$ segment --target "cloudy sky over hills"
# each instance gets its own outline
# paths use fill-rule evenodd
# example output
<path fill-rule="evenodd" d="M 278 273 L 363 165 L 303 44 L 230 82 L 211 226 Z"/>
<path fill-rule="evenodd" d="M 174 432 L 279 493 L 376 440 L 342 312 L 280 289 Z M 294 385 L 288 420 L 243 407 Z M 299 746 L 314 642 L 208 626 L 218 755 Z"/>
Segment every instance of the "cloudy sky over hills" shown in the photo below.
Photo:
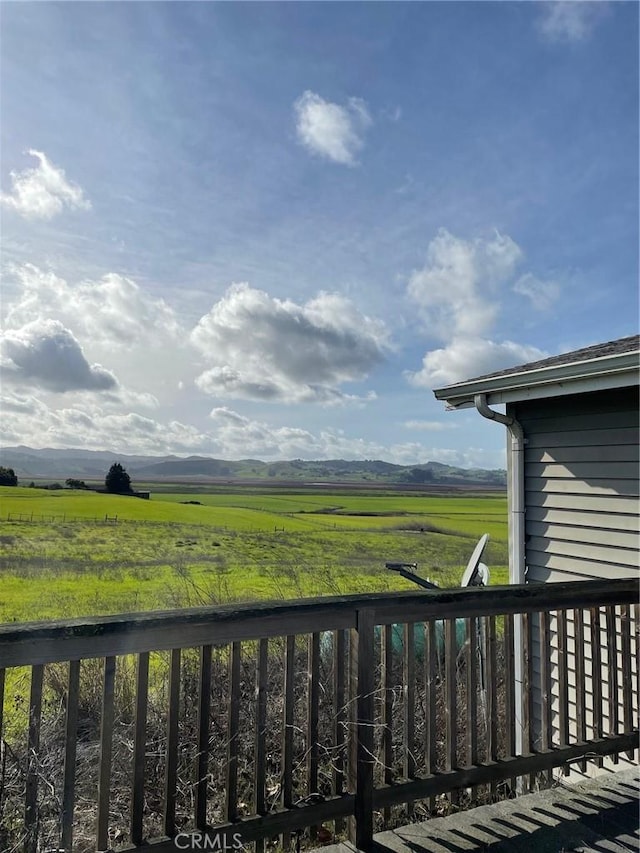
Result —
<path fill-rule="evenodd" d="M 487 467 L 504 465 L 504 432 L 471 412 L 445 413 L 430 389 L 482 373 L 636 332 L 638 311 L 638 9 L 637 3 L 54 3 L 3 3 L 1 25 L 2 160 L 0 165 L 2 253 L 0 444 L 119 450 L 126 453 L 195 453 L 227 458 L 379 458 L 407 464 L 432 460 Z"/>

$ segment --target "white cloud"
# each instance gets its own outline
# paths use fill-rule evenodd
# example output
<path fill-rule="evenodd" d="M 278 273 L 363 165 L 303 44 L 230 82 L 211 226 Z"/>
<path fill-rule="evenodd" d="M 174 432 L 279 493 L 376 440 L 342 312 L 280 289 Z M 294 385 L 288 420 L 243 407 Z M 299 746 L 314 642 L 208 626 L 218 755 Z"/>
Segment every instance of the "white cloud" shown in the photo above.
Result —
<path fill-rule="evenodd" d="M 332 403 L 357 399 L 342 392 L 338 386 L 365 378 L 373 367 L 382 360 L 389 346 L 387 333 L 383 324 L 360 313 L 350 301 L 340 295 L 323 293 L 303 305 L 271 297 L 266 293 L 243 284 L 233 284 L 208 314 L 202 317 L 191 333 L 191 341 L 203 354 L 211 366 L 198 377 L 197 386 L 211 395 L 283 402 L 309 402 Z"/>
<path fill-rule="evenodd" d="M 350 98 L 345 107 L 325 100 L 317 94 L 307 90 L 295 102 L 296 129 L 299 141 L 309 150 L 334 162 L 351 166 L 356 164 L 356 156 L 363 146 L 363 133 L 372 123 L 366 104 L 362 99 Z"/>
<path fill-rule="evenodd" d="M 211 416 L 215 426 L 216 439 L 224 456 L 231 458 L 276 458 L 280 459 L 301 458 L 317 445 L 315 437 L 306 430 L 289 427 L 271 427 L 265 423 L 249 419 L 226 407 L 212 409 Z"/>
<path fill-rule="evenodd" d="M 119 385 L 116 389 L 106 392 L 100 397 L 100 401 L 103 408 L 115 411 L 121 412 L 124 407 L 140 407 L 151 410 L 159 408 L 159 402 L 156 396 L 147 392 L 139 392 Z M 84 404 L 87 397 L 80 392 L 73 398 L 80 405 Z"/>
<path fill-rule="evenodd" d="M 5 379 L 28 386 L 32 385 L 59 393 L 82 390 L 93 391 L 105 391 L 117 388 L 118 384 L 114 375 L 97 364 L 89 365 L 78 342 L 70 331 L 56 320 L 36 320 L 17 330 L 7 330 L 0 336 L 0 364 Z"/>
<path fill-rule="evenodd" d="M 67 281 L 49 270 L 43 270 L 31 264 L 8 268 L 5 272 L 3 284 L 5 292 L 12 295 L 4 300 L 4 328 L 16 331 L 35 321 L 54 320 L 62 324 L 77 340 L 87 361 L 105 365 L 119 377 L 126 378 L 126 387 L 120 384 L 114 389 L 103 392 L 103 402 L 111 406 L 155 408 L 159 405 L 172 405 L 180 391 L 179 384 L 192 389 L 194 378 L 201 369 L 198 354 L 188 341 L 188 332 L 181 324 L 175 311 L 163 300 L 152 295 L 134 281 L 112 272 L 97 280 Z"/>
<path fill-rule="evenodd" d="M 545 358 L 548 354 L 532 346 L 519 344 L 508 340 L 500 343 L 480 338 L 456 337 L 446 347 L 428 352 L 424 355 L 422 370 L 415 372 L 406 372 L 406 376 L 411 384 L 417 387 L 436 388 L 535 360 Z"/>
<path fill-rule="evenodd" d="M 544 281 L 539 279 L 530 273 L 526 273 L 517 280 L 513 288 L 514 292 L 526 297 L 530 300 L 531 304 L 536 310 L 543 311 L 549 310 L 557 300 L 560 294 L 560 289 L 557 283 L 553 281 Z"/>
<path fill-rule="evenodd" d="M 407 289 L 408 296 L 417 306 L 429 335 L 444 342 L 445 346 L 426 352 L 420 371 L 405 371 L 405 378 L 416 387 L 435 388 L 541 358 L 546 355 L 536 347 L 507 340 L 498 343 L 488 337 L 494 328 L 503 298 L 524 255 L 518 244 L 508 236 L 497 233 L 490 239 L 463 240 L 442 228 L 428 246 L 426 265 L 411 275 Z M 537 308 L 543 309 L 549 306 L 560 292 L 554 282 L 544 282 L 528 273 L 520 276 L 512 290 L 528 297 Z"/>
<path fill-rule="evenodd" d="M 133 280 L 111 272 L 98 281 L 68 282 L 49 271 L 44 271 L 31 264 L 25 264 L 12 270 L 22 287 L 22 293 L 18 301 L 8 311 L 6 322 L 9 327 L 45 317 L 57 319 L 98 345 L 130 347 L 143 344 L 164 343 L 178 338 L 182 335 L 175 313 L 163 300 L 149 296 Z"/>
<path fill-rule="evenodd" d="M 407 294 L 416 304 L 430 334 L 447 341 L 452 335 L 482 335 L 493 325 L 499 306 L 497 297 L 499 288 L 510 278 L 523 255 L 521 249 L 510 237 L 496 233 L 492 239 L 465 240 L 454 236 L 445 229 L 441 229 L 428 246 L 426 264 L 421 270 L 414 271 L 409 280 Z"/>
<path fill-rule="evenodd" d="M 341 430 L 322 430 L 316 433 L 290 426 L 275 426 L 248 418 L 226 407 L 215 408 L 211 413 L 212 428 L 206 431 L 175 420 L 164 422 L 134 413 L 111 413 L 93 399 L 65 408 L 53 409 L 33 395 L 5 391 L 0 396 L 0 445 L 25 445 L 33 447 L 69 447 L 99 450 L 109 449 L 121 453 L 158 455 L 169 454 L 185 455 L 196 454 L 228 459 L 259 458 L 269 461 L 298 458 L 307 459 L 382 459 L 399 464 L 414 465 L 432 460 L 463 467 L 504 467 L 504 452 L 471 447 L 462 450 L 425 446 L 416 442 L 400 443 L 389 446 L 347 435 Z"/>
<path fill-rule="evenodd" d="M 167 403 L 174 399 L 180 380 L 191 385 L 198 369 L 196 353 L 188 342 L 188 333 L 181 324 L 175 311 L 162 299 L 152 295 L 129 278 L 111 272 L 98 280 L 71 281 L 63 279 L 50 270 L 43 270 L 31 264 L 9 267 L 4 276 L 4 290 L 13 295 L 3 303 L 5 328 L 16 330 L 35 320 L 57 320 L 75 336 L 89 361 L 105 364 L 119 376 L 126 376 L 127 387 L 110 393 L 110 399 L 116 396 L 122 405 L 153 407 L 161 400 Z"/>
<path fill-rule="evenodd" d="M 60 213 L 66 208 L 72 210 L 90 210 L 91 204 L 80 187 L 66 178 L 64 171 L 51 163 L 43 152 L 31 149 L 27 153 L 38 160 L 38 165 L 19 172 L 11 172 L 12 190 L 10 194 L 0 193 L 0 200 L 6 207 L 16 211 L 25 218 L 48 220 Z"/>
<path fill-rule="evenodd" d="M 210 453 L 217 450 L 214 435 L 199 430 L 191 425 L 176 421 L 161 422 L 133 412 L 123 413 L 111 412 L 102 405 L 92 404 L 88 399 L 69 407 L 54 409 L 37 397 L 27 394 L 12 394 L 5 391 L 0 397 L 0 443 L 6 445 L 19 444 L 35 447 L 70 447 L 97 450 L 112 449 L 119 452 L 155 455 L 170 454 Z"/>
<path fill-rule="evenodd" d="M 558 2 L 544 2 L 539 4 L 540 10 L 538 25 L 543 35 L 551 41 L 564 42 L 577 42 L 586 40 L 590 35 L 597 24 L 607 12 L 607 3 L 581 0 L 558 0 Z"/>
<path fill-rule="evenodd" d="M 425 446 L 415 442 L 396 444 L 389 446 L 344 434 L 342 430 L 322 430 L 317 434 L 291 427 L 274 427 L 266 423 L 248 418 L 226 407 L 212 409 L 211 416 L 214 423 L 216 439 L 221 456 L 228 459 L 259 458 L 266 460 L 299 459 L 382 459 L 399 465 L 410 465 L 424 463 L 430 460 L 463 467 L 482 467 L 495 468 L 504 467 L 504 452 L 470 448 L 460 450 Z"/>

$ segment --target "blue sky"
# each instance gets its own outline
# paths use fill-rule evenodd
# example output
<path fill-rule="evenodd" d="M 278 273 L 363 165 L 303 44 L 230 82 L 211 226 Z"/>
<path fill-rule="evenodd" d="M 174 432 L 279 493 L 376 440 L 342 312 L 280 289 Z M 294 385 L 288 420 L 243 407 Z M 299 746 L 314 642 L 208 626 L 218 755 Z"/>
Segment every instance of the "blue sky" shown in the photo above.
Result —
<path fill-rule="evenodd" d="M 638 317 L 638 5 L 630 2 L 220 3 L 51 3 L 2 3 L 0 212 L 2 217 L 1 443 L 152 453 L 202 454 L 225 458 L 380 458 L 409 465 L 434 460 L 465 466 L 504 466 L 504 433 L 472 412 L 446 413 L 431 389 L 493 370 L 637 332 Z"/>

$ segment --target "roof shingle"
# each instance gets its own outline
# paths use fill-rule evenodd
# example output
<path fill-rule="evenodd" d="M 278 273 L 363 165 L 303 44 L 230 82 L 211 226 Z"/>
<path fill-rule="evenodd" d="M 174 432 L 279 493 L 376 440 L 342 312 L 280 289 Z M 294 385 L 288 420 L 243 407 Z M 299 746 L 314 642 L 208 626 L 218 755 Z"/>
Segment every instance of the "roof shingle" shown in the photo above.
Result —
<path fill-rule="evenodd" d="M 640 351 L 640 335 L 634 335 L 561 354 L 544 359 L 520 365 L 469 379 L 468 382 L 474 382 L 480 380 L 493 378 L 567 364 L 571 364 L 629 352 Z"/>

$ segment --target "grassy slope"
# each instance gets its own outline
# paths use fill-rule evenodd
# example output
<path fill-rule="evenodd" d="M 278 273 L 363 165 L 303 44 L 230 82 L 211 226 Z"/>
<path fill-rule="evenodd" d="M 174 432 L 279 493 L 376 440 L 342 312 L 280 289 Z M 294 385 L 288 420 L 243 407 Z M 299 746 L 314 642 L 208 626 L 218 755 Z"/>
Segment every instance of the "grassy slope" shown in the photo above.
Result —
<path fill-rule="evenodd" d="M 506 500 L 502 497 L 442 497 L 329 493 L 285 493 L 163 494 L 150 501 L 92 493 L 0 487 L 0 621 L 118 612 L 209 603 L 230 598 L 254 599 L 411 588 L 409 583 L 384 569 L 385 560 L 419 562 L 419 571 L 444 585 L 456 585 L 479 534 L 489 532 L 492 540 L 486 556 L 494 583 L 506 582 Z M 118 517 L 118 524 L 94 523 L 106 517 Z M 57 518 L 55 522 L 37 520 L 40 515 Z M 184 504 L 184 500 L 199 500 L 202 505 Z"/>

